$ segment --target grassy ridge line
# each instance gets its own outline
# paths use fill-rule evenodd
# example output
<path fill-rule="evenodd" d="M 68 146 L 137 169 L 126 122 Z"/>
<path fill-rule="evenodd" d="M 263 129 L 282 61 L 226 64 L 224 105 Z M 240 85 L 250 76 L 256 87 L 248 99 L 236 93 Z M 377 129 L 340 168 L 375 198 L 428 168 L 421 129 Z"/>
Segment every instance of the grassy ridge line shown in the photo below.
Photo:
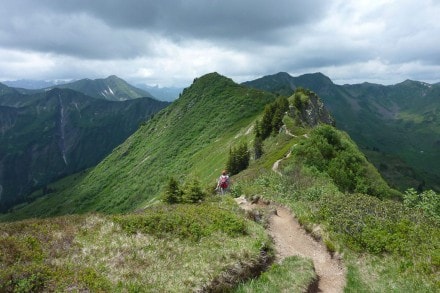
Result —
<path fill-rule="evenodd" d="M 38 216 L 48 216 L 95 211 L 110 213 L 134 210 L 157 196 L 169 176 L 174 176 L 182 180 L 189 176 L 199 177 L 202 184 L 207 185 L 211 184 L 225 164 L 231 144 L 240 139 L 236 134 L 246 132 L 267 103 L 275 100 L 275 96 L 269 93 L 244 87 L 216 73 L 211 73 L 195 80 L 192 86 L 184 90 L 183 95 L 170 106 L 162 111 L 119 146 L 81 181 L 67 190 L 31 204 L 12 215 L 6 215 L 10 220 Z"/>

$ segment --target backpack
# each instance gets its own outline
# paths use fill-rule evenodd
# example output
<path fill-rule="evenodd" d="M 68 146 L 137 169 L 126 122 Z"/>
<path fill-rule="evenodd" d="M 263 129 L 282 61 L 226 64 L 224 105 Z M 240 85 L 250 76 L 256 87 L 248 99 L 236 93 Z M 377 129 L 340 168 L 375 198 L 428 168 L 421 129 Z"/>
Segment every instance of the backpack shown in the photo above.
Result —
<path fill-rule="evenodd" d="M 222 189 L 226 189 L 228 186 L 228 178 L 229 180 L 228 176 L 221 176 L 220 182 L 220 186 Z"/>

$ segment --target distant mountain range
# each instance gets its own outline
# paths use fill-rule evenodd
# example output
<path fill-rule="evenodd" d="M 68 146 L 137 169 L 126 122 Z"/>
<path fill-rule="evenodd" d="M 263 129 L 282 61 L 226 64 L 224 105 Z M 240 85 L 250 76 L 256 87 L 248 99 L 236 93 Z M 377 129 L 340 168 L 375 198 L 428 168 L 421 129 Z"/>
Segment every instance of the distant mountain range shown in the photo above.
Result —
<path fill-rule="evenodd" d="M 56 88 L 66 88 L 74 90 L 85 94 L 86 95 L 99 99 L 103 99 L 111 101 L 124 101 L 143 97 L 147 97 L 154 98 L 149 92 L 140 89 L 133 86 L 129 84 L 125 81 L 114 75 L 113 75 L 103 79 L 83 79 L 70 83 L 59 85 L 54 86 L 45 90 Z"/>
<path fill-rule="evenodd" d="M 280 73 L 263 77 L 243 84 L 250 87 L 266 90 L 281 95 L 289 96 L 295 88 L 302 87 L 310 89 L 318 94 L 322 99 L 335 118 L 337 127 L 348 132 L 368 157 L 392 185 L 402 190 L 411 187 L 422 189 L 429 188 L 440 190 L 440 83 L 432 84 L 408 80 L 398 84 L 387 86 L 376 84 L 366 83 L 351 85 L 336 85 L 326 76 L 320 73 L 302 75 L 295 78 L 284 72 Z"/>
<path fill-rule="evenodd" d="M 1 82 L 5 85 L 16 88 L 27 89 L 34 90 L 46 88 L 58 85 L 64 84 L 69 82 L 70 81 L 60 80 L 40 80 L 22 79 L 18 79 L 20 80 L 5 81 Z"/>
<path fill-rule="evenodd" d="M 23 94 L 17 89 L 0 84 L 0 210 L 4 210 L 13 205 L 24 201 L 31 191 L 45 186 L 51 182 L 64 176 L 83 170 L 96 164 L 137 129 L 140 123 L 148 119 L 152 115 L 170 103 L 161 102 L 148 97 L 132 99 L 119 102 L 88 96 L 83 93 L 69 89 L 48 89 L 31 94 Z M 105 81 L 126 87 L 112 91 L 121 97 L 127 97 L 134 93 L 126 83 L 112 77 Z M 88 87 L 78 88 L 97 93 L 102 89 L 89 82 L 79 82 L 72 85 L 92 85 Z M 120 99 L 114 95 L 107 95 L 107 98 Z M 97 85 L 103 85 L 103 81 L 98 81 Z M 126 94 L 122 93 L 123 89 L 127 89 Z"/>
<path fill-rule="evenodd" d="M 169 102 L 176 100 L 182 92 L 183 88 L 177 87 L 167 87 L 151 86 L 143 84 L 137 84 L 136 86 L 147 91 L 153 95 L 155 97 L 160 100 L 167 101 L 171 101 Z"/>
<path fill-rule="evenodd" d="M 124 100 L 142 97 L 151 97 L 163 101 L 172 101 L 178 98 L 183 89 L 179 87 L 168 87 L 150 86 L 146 84 L 139 83 L 134 86 L 131 85 L 119 77 L 113 75 L 103 79 L 83 79 L 74 81 L 56 80 L 33 80 L 25 79 L 10 81 L 4 81 L 3 84 L 14 88 L 21 93 L 26 94 L 34 93 L 55 88 L 68 88 L 79 91 L 96 98 L 101 98 L 109 100 Z"/>

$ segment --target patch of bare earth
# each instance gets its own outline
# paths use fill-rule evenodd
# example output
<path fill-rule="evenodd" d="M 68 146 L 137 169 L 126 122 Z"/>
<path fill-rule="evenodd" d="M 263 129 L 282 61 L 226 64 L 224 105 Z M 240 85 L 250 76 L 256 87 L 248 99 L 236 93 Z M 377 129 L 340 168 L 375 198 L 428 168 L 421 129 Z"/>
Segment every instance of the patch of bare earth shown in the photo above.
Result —
<path fill-rule="evenodd" d="M 342 263 L 339 259 L 333 258 L 327 250 L 324 244 L 315 240 L 304 230 L 293 216 L 289 210 L 283 207 L 276 206 L 276 213 L 272 214 L 269 220 L 268 232 L 274 241 L 276 252 L 276 260 L 280 262 L 287 257 L 296 255 L 312 259 L 315 270 L 319 278 L 318 287 L 316 292 L 342 292 L 346 282 L 345 276 L 346 271 Z M 237 199 L 238 204 L 245 210 L 252 210 L 256 205 L 252 204 L 242 197 Z"/>

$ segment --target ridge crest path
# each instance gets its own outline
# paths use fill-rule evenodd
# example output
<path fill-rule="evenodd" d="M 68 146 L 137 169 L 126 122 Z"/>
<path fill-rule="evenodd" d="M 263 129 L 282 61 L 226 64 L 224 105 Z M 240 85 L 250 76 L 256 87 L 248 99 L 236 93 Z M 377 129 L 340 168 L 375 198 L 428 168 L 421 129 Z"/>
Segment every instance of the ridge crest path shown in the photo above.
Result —
<path fill-rule="evenodd" d="M 270 216 L 269 223 L 268 232 L 274 241 L 276 253 L 276 261 L 280 263 L 287 257 L 292 256 L 299 256 L 312 259 L 316 273 L 319 277 L 318 288 L 317 292 L 332 293 L 336 293 L 343 292 L 346 282 L 345 276 L 346 270 L 341 261 L 332 257 L 323 244 L 313 239 L 300 225 L 287 208 L 280 206 L 276 206 L 277 213 Z M 248 210 L 252 210 L 256 205 L 248 202 L 244 197 L 235 199 L 242 209 Z"/>

